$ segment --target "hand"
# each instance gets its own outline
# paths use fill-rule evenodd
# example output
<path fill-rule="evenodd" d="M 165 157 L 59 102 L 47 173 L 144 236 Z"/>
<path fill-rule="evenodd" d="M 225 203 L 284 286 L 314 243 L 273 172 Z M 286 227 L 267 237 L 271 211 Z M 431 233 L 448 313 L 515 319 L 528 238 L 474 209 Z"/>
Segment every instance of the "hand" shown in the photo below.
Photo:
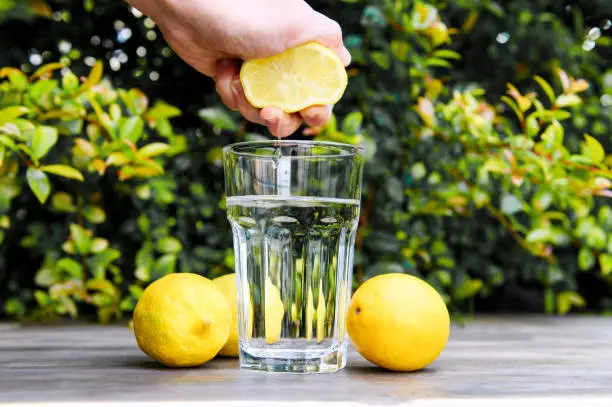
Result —
<path fill-rule="evenodd" d="M 198 71 L 215 79 L 217 91 L 225 105 L 235 111 L 239 111 L 247 120 L 267 126 L 270 132 L 277 137 L 285 137 L 296 131 L 303 121 L 310 126 L 322 126 L 329 120 L 333 106 L 314 106 L 294 114 L 288 114 L 275 107 L 254 108 L 246 99 L 238 77 L 242 60 L 272 56 L 308 41 L 318 41 L 338 54 L 346 67 L 350 62 L 350 54 L 343 45 L 341 28 L 336 22 L 315 11 L 304 0 L 129 0 L 132 4 L 155 21 L 169 44 L 179 56 Z"/>

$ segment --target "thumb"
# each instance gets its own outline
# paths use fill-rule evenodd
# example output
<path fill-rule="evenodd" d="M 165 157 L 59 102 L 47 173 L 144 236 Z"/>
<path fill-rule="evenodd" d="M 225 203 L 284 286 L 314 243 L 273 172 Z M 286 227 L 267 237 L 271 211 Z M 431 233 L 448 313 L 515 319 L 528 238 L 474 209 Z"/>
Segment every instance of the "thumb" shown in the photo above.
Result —
<path fill-rule="evenodd" d="M 304 20 L 305 25 L 300 36 L 298 36 L 296 43 L 291 45 L 291 47 L 296 46 L 309 41 L 316 41 L 327 47 L 336 53 L 346 67 L 351 63 L 351 55 L 344 45 L 341 26 L 335 21 L 320 13 L 313 10 L 313 18 Z"/>

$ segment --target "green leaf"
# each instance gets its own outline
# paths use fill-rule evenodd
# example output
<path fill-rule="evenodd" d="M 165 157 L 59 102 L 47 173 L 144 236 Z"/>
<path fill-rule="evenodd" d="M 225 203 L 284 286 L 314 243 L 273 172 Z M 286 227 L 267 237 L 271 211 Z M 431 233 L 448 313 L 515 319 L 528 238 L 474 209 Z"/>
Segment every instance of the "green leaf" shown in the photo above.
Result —
<path fill-rule="evenodd" d="M 563 94 L 558 96 L 554 104 L 558 107 L 562 107 L 575 106 L 581 104 L 582 102 L 581 98 L 575 94 Z"/>
<path fill-rule="evenodd" d="M 458 53 L 454 51 L 447 49 L 441 49 L 443 50 L 438 50 L 433 53 L 433 56 L 440 58 L 450 59 L 454 59 L 458 60 L 462 59 L 461 55 Z"/>
<path fill-rule="evenodd" d="M 526 237 L 526 241 L 530 243 L 541 242 L 550 242 L 554 241 L 554 235 L 550 229 L 544 228 L 539 228 L 533 230 L 528 233 Z"/>
<path fill-rule="evenodd" d="M 429 67 L 432 66 L 436 66 L 440 67 L 451 68 L 452 66 L 447 60 L 438 58 L 433 58 L 433 57 L 425 60 L 425 66 Z"/>
<path fill-rule="evenodd" d="M 168 144 L 158 142 L 154 142 L 143 147 L 138 151 L 138 155 L 146 157 L 151 157 L 159 155 L 167 152 L 169 148 Z"/>
<path fill-rule="evenodd" d="M 606 276 L 612 272 L 612 254 L 604 253 L 599 255 L 599 262 L 602 274 L 602 275 Z"/>
<path fill-rule="evenodd" d="M 582 307 L 585 305 L 585 301 L 578 293 L 570 291 L 566 291 L 558 294 L 557 299 L 557 309 L 559 314 L 563 315 L 567 314 L 572 307 Z"/>
<path fill-rule="evenodd" d="M 62 63 L 56 63 L 58 62 L 54 63 L 51 63 L 44 65 L 39 68 L 35 72 L 31 77 L 31 79 L 33 79 L 44 75 L 52 72 L 56 70 L 64 68 L 66 66 Z"/>
<path fill-rule="evenodd" d="M 391 51 L 396 58 L 404 63 L 407 59 L 407 57 L 410 50 L 410 45 L 408 42 L 401 40 L 391 40 Z"/>
<path fill-rule="evenodd" d="M 519 198 L 514 195 L 510 194 L 503 194 L 501 201 L 501 211 L 505 214 L 509 214 L 509 215 L 517 213 L 523 211 L 523 204 Z"/>
<path fill-rule="evenodd" d="M 0 110 L 0 126 L 4 125 L 4 124 L 13 120 L 31 111 L 30 109 L 24 106 L 11 106 Z"/>
<path fill-rule="evenodd" d="M 378 51 L 374 51 L 371 53 L 371 57 L 375 64 L 385 70 L 389 69 L 390 65 L 390 60 L 389 55 L 383 52 Z"/>
<path fill-rule="evenodd" d="M 19 150 L 15 142 L 8 137 L 0 134 L 0 145 L 2 145 L 12 150 L 13 151 L 18 152 Z"/>
<path fill-rule="evenodd" d="M 18 90 L 22 91 L 26 89 L 28 82 L 27 76 L 21 72 L 19 71 L 11 71 L 8 75 L 10 83 Z"/>
<path fill-rule="evenodd" d="M 602 162 L 605 157 L 605 152 L 602 146 L 597 139 L 589 135 L 585 135 L 585 142 L 583 145 L 582 151 L 583 155 L 589 157 L 593 163 L 598 163 Z"/>
<path fill-rule="evenodd" d="M 44 173 L 38 169 L 31 167 L 29 167 L 26 172 L 26 178 L 29 186 L 32 191 L 38 199 L 40 203 L 45 203 L 50 193 L 51 189 L 49 180 L 45 173 Z"/>
<path fill-rule="evenodd" d="M 157 243 L 157 250 L 163 253 L 176 253 L 182 250 L 182 246 L 181 242 L 177 239 L 173 237 L 162 237 Z"/>
<path fill-rule="evenodd" d="M 34 291 L 34 296 L 38 304 L 42 307 L 44 307 L 51 303 L 52 301 L 48 294 L 43 291 L 39 290 Z"/>
<path fill-rule="evenodd" d="M 39 286 L 44 287 L 48 287 L 57 282 L 58 278 L 56 274 L 54 269 L 50 267 L 43 267 L 38 270 L 34 278 L 34 282 Z"/>
<path fill-rule="evenodd" d="M 75 224 L 70 224 L 70 235 L 73 241 L 78 252 L 82 254 L 89 254 L 91 247 L 91 238 L 88 233 L 87 229 L 86 229 L 79 225 Z"/>
<path fill-rule="evenodd" d="M 177 258 L 175 254 L 165 254 L 156 260 L 151 270 L 151 280 L 156 280 L 168 274 L 175 272 L 175 267 Z"/>
<path fill-rule="evenodd" d="M 47 126 L 40 126 L 36 128 L 30 144 L 30 147 L 32 151 L 32 156 L 37 159 L 39 159 L 46 155 L 49 151 L 56 143 L 58 139 L 58 133 L 56 128 Z"/>
<path fill-rule="evenodd" d="M 455 289 L 454 297 L 459 300 L 470 298 L 477 294 L 482 289 L 483 285 L 482 281 L 478 279 L 468 279 L 465 281 Z"/>
<path fill-rule="evenodd" d="M 538 83 L 545 93 L 552 104 L 556 103 L 555 102 L 555 94 L 552 88 L 548 82 L 540 76 L 536 75 L 537 76 L 534 76 L 535 81 L 538 82 Z"/>
<path fill-rule="evenodd" d="M 361 130 L 363 119 L 363 114 L 360 112 L 353 112 L 348 114 L 343 121 L 342 126 L 342 131 L 348 135 L 353 135 L 358 134 Z"/>
<path fill-rule="evenodd" d="M 4 310 L 6 314 L 15 318 L 19 320 L 25 316 L 26 312 L 26 308 L 24 304 L 20 300 L 16 298 L 10 298 L 5 302 L 4 306 Z"/>
<path fill-rule="evenodd" d="M 106 215 L 103 209 L 97 206 L 89 205 L 83 209 L 83 214 L 87 220 L 93 223 L 97 224 L 104 223 L 106 219 Z"/>
<path fill-rule="evenodd" d="M 58 164 L 53 165 L 49 165 L 41 166 L 40 169 L 41 171 L 61 176 L 66 178 L 75 179 L 81 181 L 85 180 L 80 171 L 72 167 L 66 165 Z"/>
<path fill-rule="evenodd" d="M 139 140 L 142 135 L 144 128 L 144 123 L 141 117 L 137 116 L 127 118 L 121 127 L 120 132 L 120 139 L 127 139 L 136 142 Z"/>
<path fill-rule="evenodd" d="M 57 262 L 56 266 L 57 268 L 66 272 L 71 276 L 80 280 L 83 276 L 83 266 L 73 259 L 68 257 L 63 257 Z"/>
<path fill-rule="evenodd" d="M 519 107 L 515 101 L 509 97 L 504 95 L 505 96 L 501 96 L 501 100 L 505 102 L 514 112 L 517 117 L 522 120 L 524 116 Z"/>
<path fill-rule="evenodd" d="M 223 130 L 236 131 L 238 127 L 234 120 L 225 110 L 218 108 L 207 108 L 199 110 L 198 114 L 200 118 L 213 125 L 215 129 L 219 131 Z"/>
<path fill-rule="evenodd" d="M 96 238 L 92 240 L 91 252 L 94 253 L 99 253 L 104 251 L 105 250 L 109 247 L 109 241 L 103 238 Z"/>
<path fill-rule="evenodd" d="M 86 82 L 83 86 L 83 90 L 90 88 L 96 85 L 101 81 L 103 73 L 103 63 L 100 61 L 96 61 L 95 65 L 92 68 L 89 74 Z"/>
<path fill-rule="evenodd" d="M 152 119 L 166 119 L 176 117 L 182 114 L 181 110 L 174 106 L 167 104 L 163 102 L 157 102 L 152 108 L 148 110 L 146 114 L 147 118 Z"/>
<path fill-rule="evenodd" d="M 56 192 L 53 197 L 51 204 L 54 209 L 64 212 L 73 212 L 77 209 L 73 203 L 73 199 L 72 196 L 64 192 Z"/>
<path fill-rule="evenodd" d="M 590 249 L 586 247 L 582 247 L 579 252 L 578 257 L 578 264 L 580 269 L 584 271 L 591 269 L 594 265 L 596 259 L 594 253 Z"/>
<path fill-rule="evenodd" d="M 71 72 L 67 72 L 62 78 L 62 87 L 68 91 L 72 91 L 77 89 L 79 85 L 79 80 L 77 76 L 73 73 Z"/>

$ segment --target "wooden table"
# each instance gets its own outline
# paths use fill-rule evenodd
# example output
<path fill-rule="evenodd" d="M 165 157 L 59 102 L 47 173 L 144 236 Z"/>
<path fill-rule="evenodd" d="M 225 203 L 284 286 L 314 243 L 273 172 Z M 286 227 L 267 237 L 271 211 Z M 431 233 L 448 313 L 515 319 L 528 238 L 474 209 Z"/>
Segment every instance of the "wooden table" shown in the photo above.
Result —
<path fill-rule="evenodd" d="M 591 317 L 571 318 L 511 317 L 505 318 L 477 318 L 463 327 L 454 327 L 447 347 L 438 360 L 425 370 L 415 373 L 390 373 L 374 367 L 355 353 L 350 356 L 348 368 L 338 373 L 315 375 L 273 374 L 240 371 L 235 359 L 216 359 L 196 369 L 167 369 L 148 359 L 137 347 L 131 331 L 124 326 L 55 325 L 51 326 L 24 326 L 0 324 L 0 406 L 95 406 L 221 407 L 238 406 L 261 407 L 342 406 L 372 405 L 424 407 L 464 407 L 547 406 L 612 407 L 612 319 Z"/>

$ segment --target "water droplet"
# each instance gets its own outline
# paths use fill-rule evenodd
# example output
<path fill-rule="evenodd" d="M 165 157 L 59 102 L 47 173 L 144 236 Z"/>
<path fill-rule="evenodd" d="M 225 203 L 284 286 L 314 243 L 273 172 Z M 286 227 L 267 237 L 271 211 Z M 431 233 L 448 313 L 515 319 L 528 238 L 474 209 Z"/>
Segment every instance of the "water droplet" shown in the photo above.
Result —
<path fill-rule="evenodd" d="M 149 77 L 151 81 L 155 81 L 159 80 L 160 76 L 158 72 L 156 71 L 151 71 L 149 75 Z"/>
<path fill-rule="evenodd" d="M 607 107 L 612 106 L 612 95 L 606 94 L 605 94 L 601 96 L 601 102 L 603 106 Z"/>
<path fill-rule="evenodd" d="M 155 25 L 154 21 L 147 17 L 144 21 L 144 25 L 146 28 L 151 29 L 155 27 Z"/>
<path fill-rule="evenodd" d="M 91 67 L 96 63 L 96 59 L 95 58 L 91 56 L 88 56 L 84 58 L 84 62 L 86 65 Z"/>
<path fill-rule="evenodd" d="M 601 31 L 599 27 L 594 27 L 590 29 L 587 35 L 588 38 L 594 41 L 598 39 L 601 35 Z"/>
<path fill-rule="evenodd" d="M 65 54 L 69 52 L 72 48 L 72 44 L 69 42 L 65 40 L 60 40 L 58 44 L 58 49 L 61 53 Z"/>
<path fill-rule="evenodd" d="M 143 46 L 139 46 L 136 51 L 137 56 L 142 57 L 146 56 L 147 52 L 146 48 Z"/>
<path fill-rule="evenodd" d="M 111 49 L 113 46 L 114 45 L 112 40 L 108 39 L 104 39 L 102 42 L 102 45 L 104 48 Z"/>
<path fill-rule="evenodd" d="M 125 27 L 125 23 L 124 22 L 120 20 L 116 20 L 113 25 L 115 30 L 120 30 Z"/>
<path fill-rule="evenodd" d="M 139 18 L 143 16 L 143 13 L 141 12 L 137 9 L 133 7 L 131 7 L 130 12 L 137 18 Z"/>
<path fill-rule="evenodd" d="M 96 35 L 95 35 L 91 37 L 90 41 L 92 45 L 96 46 L 100 45 L 101 41 L 100 37 Z"/>
<path fill-rule="evenodd" d="M 151 41 L 155 41 L 153 40 L 157 39 L 157 35 L 155 31 L 148 31 L 146 34 L 146 38 Z"/>
<path fill-rule="evenodd" d="M 41 64 L 43 60 L 41 55 L 37 53 L 30 55 L 29 60 L 32 65 L 39 65 Z"/>
<path fill-rule="evenodd" d="M 584 41 L 582 48 L 586 51 L 590 51 L 595 47 L 596 43 L 592 39 L 588 39 Z"/>
<path fill-rule="evenodd" d="M 132 32 L 130 28 L 124 28 L 117 32 L 116 41 L 119 43 L 123 43 L 130 39 L 132 35 Z"/>
<path fill-rule="evenodd" d="M 608 19 L 606 19 L 602 27 L 605 30 L 607 30 L 611 28 L 612 26 L 612 20 Z"/>
<path fill-rule="evenodd" d="M 496 41 L 500 44 L 504 44 L 508 42 L 510 38 L 510 34 L 507 32 L 499 32 L 496 37 Z"/>
<path fill-rule="evenodd" d="M 119 58 L 113 57 L 111 59 L 110 57 L 109 63 L 111 70 L 116 71 L 117 71 L 121 68 L 121 64 L 118 59 Z"/>
<path fill-rule="evenodd" d="M 118 59 L 120 63 L 126 63 L 128 60 L 128 55 L 122 52 L 118 55 Z"/>
<path fill-rule="evenodd" d="M 168 57 L 172 54 L 172 50 L 168 47 L 164 47 L 162 50 L 162 56 L 167 57 Z"/>

